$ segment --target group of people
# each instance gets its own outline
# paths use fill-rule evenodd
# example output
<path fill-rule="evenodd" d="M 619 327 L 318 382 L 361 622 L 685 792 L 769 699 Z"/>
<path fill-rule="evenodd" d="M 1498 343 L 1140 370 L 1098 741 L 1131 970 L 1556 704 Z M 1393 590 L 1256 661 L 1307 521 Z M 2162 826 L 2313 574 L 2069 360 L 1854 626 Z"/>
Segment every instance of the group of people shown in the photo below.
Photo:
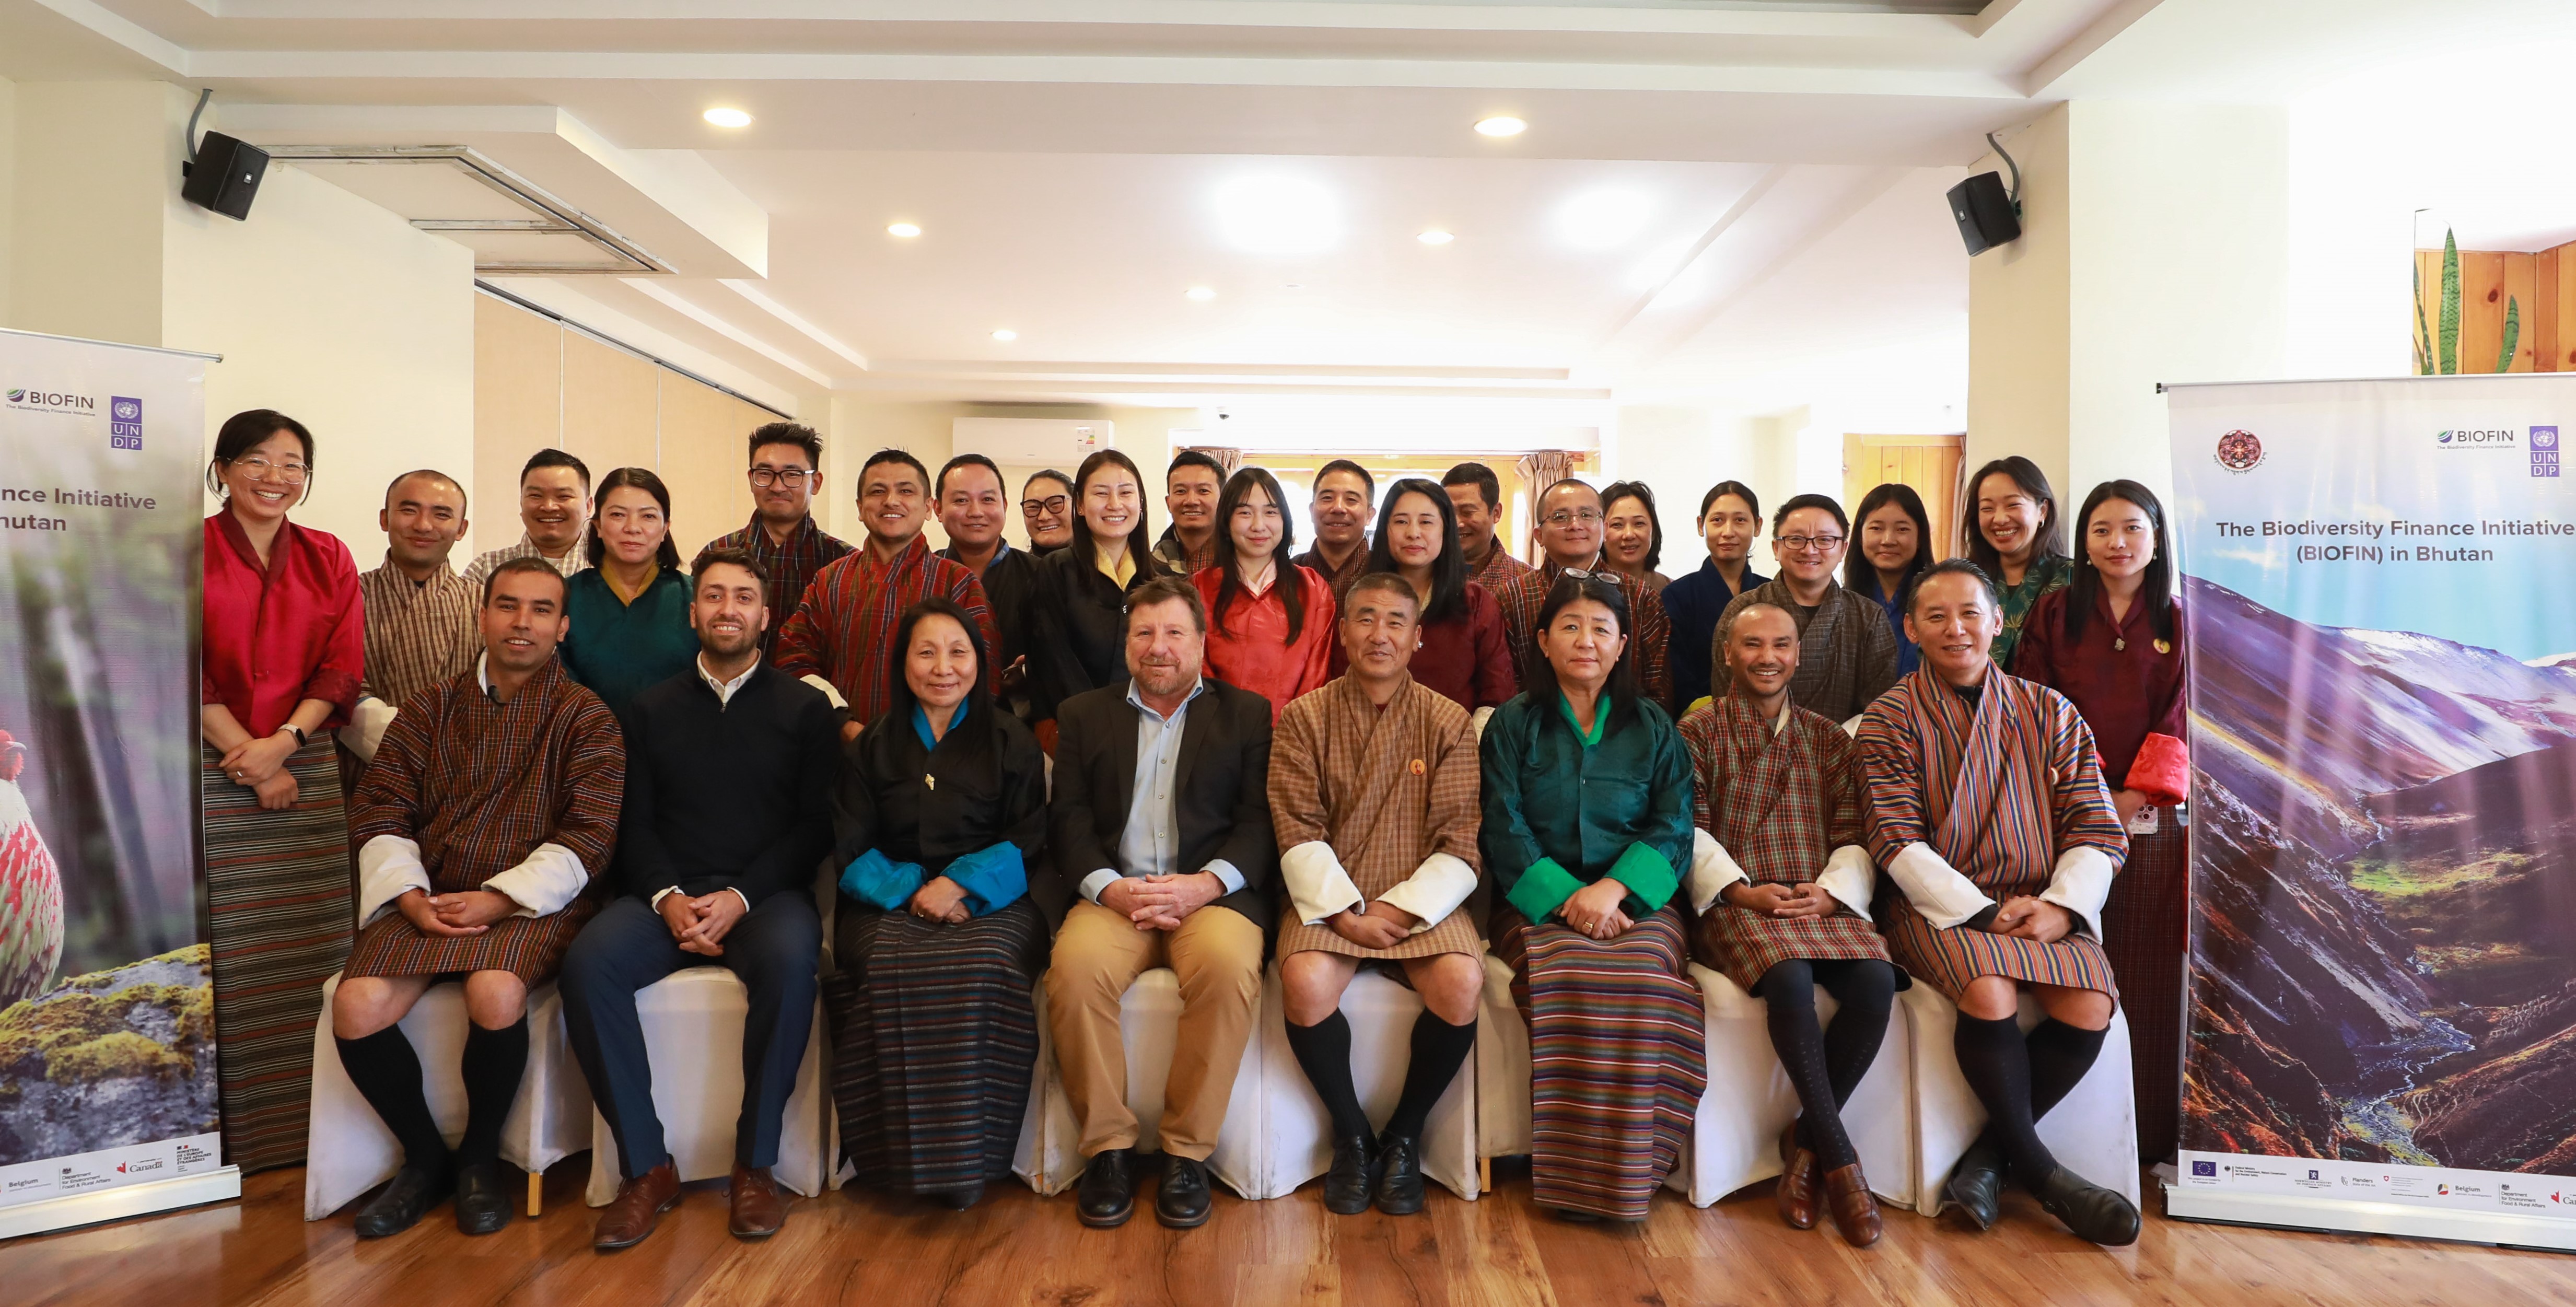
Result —
<path fill-rule="evenodd" d="M 2054 1162 L 2035 1125 L 2090 1069 L 2124 989 L 2137 1038 L 2141 1141 L 2170 1152 L 2178 1054 L 2139 1008 L 2180 1005 L 2183 634 L 2160 507 L 2144 486 L 2113 481 L 2086 499 L 2073 559 L 2052 491 L 2026 459 L 1980 469 L 1967 557 L 1936 562 L 1921 499 L 1901 485 L 1871 491 L 1854 522 L 1830 497 L 1799 495 L 1769 518 L 1777 579 L 1747 569 L 1762 510 L 1749 487 L 1724 481 L 1700 505 L 1706 564 L 1667 584 L 1652 490 L 1562 479 L 1535 497 L 1535 567 L 1495 540 L 1501 483 L 1480 463 L 1384 487 L 1347 459 L 1316 474 L 1305 551 L 1277 476 L 1184 450 L 1166 472 L 1169 529 L 1152 536 L 1141 471 L 1114 448 L 1023 483 L 1026 550 L 1005 542 L 1009 487 L 989 459 L 876 452 L 857 469 L 858 546 L 816 525 L 821 439 L 784 421 L 748 437 L 755 517 L 681 566 L 662 480 L 542 450 L 521 471 L 519 542 L 452 569 L 469 510 L 460 481 L 420 470 L 386 488 L 384 565 L 360 576 L 340 541 L 287 520 L 314 477 L 314 437 L 290 417 L 259 409 L 224 424 L 207 477 L 225 504 L 205 525 L 204 810 L 226 1150 L 247 1168 L 301 1157 L 307 1052 L 325 983 L 339 1061 L 404 1149 L 402 1169 L 357 1215 L 362 1237 L 399 1232 L 452 1195 L 459 1229 L 488 1234 L 511 1219 L 498 1139 L 527 1061 L 530 988 L 558 980 L 571 1044 L 616 1142 L 621 1186 L 594 1231 L 603 1250 L 642 1241 L 682 1192 L 655 1110 L 635 994 L 683 966 L 728 966 L 749 991 L 730 1221 L 745 1239 L 779 1229 L 779 1123 L 820 1001 L 844 1156 L 864 1183 L 967 1208 L 1010 1169 L 1044 1020 L 1086 1157 L 1074 1208 L 1093 1227 L 1132 1216 L 1142 1127 L 1130 1108 L 1119 1004 L 1143 970 L 1173 970 L 1183 1009 L 1159 1120 L 1158 1220 L 1183 1228 L 1209 1219 L 1211 1156 L 1274 956 L 1291 1048 L 1332 1121 L 1331 1211 L 1419 1212 L 1425 1122 L 1473 1049 L 1489 943 L 1531 1037 L 1534 1196 L 1568 1218 L 1637 1220 L 1679 1158 L 1706 1082 L 1698 961 L 1759 996 L 1803 1112 L 1781 1135 L 1783 1217 L 1873 1243 L 1880 1220 L 1840 1110 L 1874 1058 L 1896 991 L 1919 979 L 1959 1004 L 1957 1057 L 1991 1122 L 1945 1183 L 1968 1219 L 1990 1225 L 2008 1175 L 2086 1239 L 2134 1240 L 2135 1207 Z M 1422 998 L 1401 1094 L 1383 1123 L 1360 1105 L 1340 997 L 1363 966 L 1397 977 Z M 431 984 L 464 984 L 466 1129 L 450 1148 L 425 1103 L 419 1058 L 397 1024 Z M 2026 992 L 2045 1016 L 2026 1036 L 2016 1020 Z"/>

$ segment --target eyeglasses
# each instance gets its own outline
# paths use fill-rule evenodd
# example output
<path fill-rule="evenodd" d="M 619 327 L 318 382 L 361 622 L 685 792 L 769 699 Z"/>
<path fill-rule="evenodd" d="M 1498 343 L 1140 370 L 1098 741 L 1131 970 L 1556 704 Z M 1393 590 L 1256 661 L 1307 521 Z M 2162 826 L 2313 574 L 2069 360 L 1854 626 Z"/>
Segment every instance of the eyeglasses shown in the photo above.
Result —
<path fill-rule="evenodd" d="M 1070 496 L 1060 495 L 1041 499 L 1026 499 L 1020 502 L 1021 510 L 1025 515 L 1034 516 L 1042 514 L 1061 514 L 1068 510 L 1070 503 Z"/>
<path fill-rule="evenodd" d="M 1549 526 L 1562 527 L 1572 524 L 1593 525 L 1602 521 L 1602 514 L 1596 509 L 1561 509 L 1543 516 L 1542 522 Z"/>
<path fill-rule="evenodd" d="M 255 479 L 264 479 L 272 473 L 288 484 L 301 484 L 306 480 L 310 470 L 303 464 L 277 464 L 257 455 L 230 460 L 232 465 Z"/>
<path fill-rule="evenodd" d="M 792 487 L 810 478 L 819 478 L 819 471 L 792 468 L 786 469 L 752 468 L 748 473 L 749 483 L 755 487 L 766 489 L 782 483 Z"/>
<path fill-rule="evenodd" d="M 1774 542 L 1776 547 L 1790 552 L 1829 551 L 1843 544 L 1847 537 L 1836 535 L 1820 535 L 1816 536 L 1795 535 L 1775 537 Z"/>

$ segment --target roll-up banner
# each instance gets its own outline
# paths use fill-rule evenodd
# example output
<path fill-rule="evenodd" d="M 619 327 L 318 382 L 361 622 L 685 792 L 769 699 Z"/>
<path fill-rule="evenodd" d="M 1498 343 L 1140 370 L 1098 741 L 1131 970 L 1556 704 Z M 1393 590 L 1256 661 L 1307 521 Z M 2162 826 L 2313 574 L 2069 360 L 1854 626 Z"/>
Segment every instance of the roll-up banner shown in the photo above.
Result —
<path fill-rule="evenodd" d="M 0 330 L 0 1238 L 237 1196 L 239 1175 L 220 1158 L 210 963 L 198 880 L 197 653 L 204 356 Z"/>
<path fill-rule="evenodd" d="M 2545 374 L 2169 388 L 2182 590 L 2193 630 L 2193 918 L 2183 1147 L 2167 1210 L 2179 1217 L 2576 1249 L 2576 482 L 2563 473 L 2562 433 L 2576 432 L 2576 377 Z"/>

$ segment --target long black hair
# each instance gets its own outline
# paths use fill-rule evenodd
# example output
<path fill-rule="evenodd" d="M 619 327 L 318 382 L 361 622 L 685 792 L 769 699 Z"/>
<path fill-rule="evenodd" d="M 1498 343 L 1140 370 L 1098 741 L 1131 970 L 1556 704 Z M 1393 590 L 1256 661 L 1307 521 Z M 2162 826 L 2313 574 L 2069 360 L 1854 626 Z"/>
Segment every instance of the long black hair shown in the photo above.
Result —
<path fill-rule="evenodd" d="M 1607 522 L 1614 504 L 1621 498 L 1637 498 L 1644 508 L 1650 524 L 1650 543 L 1641 565 L 1650 573 L 1660 565 L 1665 537 L 1653 491 L 1642 481 L 1622 480 L 1605 487 L 1601 491 L 1605 554 L 1607 547 Z"/>
<path fill-rule="evenodd" d="M 1870 516 L 1892 503 L 1911 517 L 1917 529 L 1917 547 L 1894 594 L 1879 594 L 1881 600 L 1901 603 L 1917 576 L 1937 561 L 1926 507 L 1916 489 L 1902 483 L 1883 483 L 1870 490 L 1860 501 L 1848 529 L 1856 535 L 1865 529 Z M 1844 567 L 1844 587 L 1859 594 L 1879 593 L 1878 571 L 1859 540 L 1852 540 Z"/>
<path fill-rule="evenodd" d="M 2065 610 L 2068 641 L 2080 638 L 2104 584 L 2089 552 L 2089 525 L 2094 512 L 2109 501 L 2125 501 L 2135 505 L 2147 518 L 2152 528 L 2154 555 L 2146 567 L 2138 599 L 2146 604 L 2156 637 L 2171 642 L 2176 632 L 2176 606 L 2173 599 L 2171 556 L 2165 517 L 2159 500 L 2149 488 L 2133 480 L 2121 479 L 2098 484 L 2085 500 L 2077 519 L 2081 546 L 2075 553 Z"/>
<path fill-rule="evenodd" d="M 1126 540 L 1126 547 L 1134 567 L 1134 576 L 1140 579 L 1153 577 L 1160 571 L 1147 543 L 1152 537 L 1141 472 L 1130 456 L 1113 448 L 1102 448 L 1087 456 L 1079 466 L 1072 488 L 1072 501 L 1069 508 L 1074 530 L 1074 544 L 1083 547 L 1085 564 L 1096 565 L 1100 550 L 1088 519 L 1083 513 L 1086 484 L 1106 465 L 1123 469 L 1135 480 L 1138 490 L 1136 520 Z"/>
<path fill-rule="evenodd" d="M 2031 566 L 2050 556 L 2067 556 L 2067 534 L 2061 507 L 2043 471 L 2029 458 L 2017 455 L 1992 460 L 1980 467 L 1966 484 L 1968 494 L 1963 513 L 1964 556 L 1994 579 L 2003 576 L 1999 550 L 1983 535 L 1981 516 L 1975 507 L 1983 484 L 1991 477 L 2001 475 L 2011 480 L 2026 495 L 2043 503 L 2045 513 L 2035 532 Z"/>
<path fill-rule="evenodd" d="M 1636 703 L 1642 696 L 1636 666 L 1636 642 L 1628 600 L 1613 576 L 1598 572 L 1580 576 L 1569 572 L 1561 573 L 1548 591 L 1531 629 L 1532 655 L 1541 665 L 1546 663 L 1541 640 L 1559 614 L 1574 602 L 1588 599 L 1602 604 L 1610 610 L 1624 639 L 1623 648 L 1604 688 L 1614 707 Z"/>
<path fill-rule="evenodd" d="M 1439 551 L 1431 563 L 1431 596 L 1418 621 L 1425 625 L 1459 616 L 1465 611 L 1464 590 L 1467 580 L 1462 548 L 1458 545 L 1455 507 L 1443 488 L 1424 478 L 1406 478 L 1393 482 L 1380 509 L 1375 535 L 1371 541 L 1366 572 L 1402 575 L 1388 544 L 1390 519 L 1399 500 L 1408 493 L 1422 496 L 1435 506 L 1441 521 Z"/>
<path fill-rule="evenodd" d="M 655 472 L 641 467 L 622 467 L 613 470 L 600 480 L 594 500 L 594 516 L 609 492 L 621 488 L 634 488 L 642 490 L 655 500 L 664 515 L 665 534 L 657 551 L 655 561 L 663 570 L 677 572 L 682 561 L 671 534 L 672 522 L 671 498 L 667 486 Z M 586 547 L 586 555 L 593 568 L 601 566 L 606 550 L 606 540 L 594 522 Z"/>
<path fill-rule="evenodd" d="M 1222 631 L 1224 618 L 1232 603 L 1243 591 L 1230 527 L 1234 514 L 1252 490 L 1259 489 L 1279 511 L 1282 533 L 1272 556 L 1275 570 L 1274 587 L 1280 593 L 1287 616 L 1287 631 L 1282 644 L 1293 645 L 1300 636 L 1304 614 L 1303 569 L 1293 561 L 1294 530 L 1279 481 L 1266 469 L 1247 465 L 1226 478 L 1215 512 L 1215 532 L 1211 567 L 1219 573 L 1218 589 L 1208 620 L 1211 627 Z"/>
<path fill-rule="evenodd" d="M 890 695 L 888 713 L 878 721 L 893 724 L 887 728 L 910 732 L 910 715 L 919 702 L 906 677 L 909 645 L 920 622 L 931 616 L 945 616 L 956 622 L 966 635 L 975 654 L 975 671 L 961 707 L 965 718 L 979 726 L 964 742 L 976 748 L 990 747 L 993 704 L 987 686 L 988 651 L 977 623 L 960 604 L 944 595 L 931 595 L 911 605 L 899 617 L 894 631 L 888 670 Z M 953 733 L 960 719 L 952 716 L 950 728 Z"/>

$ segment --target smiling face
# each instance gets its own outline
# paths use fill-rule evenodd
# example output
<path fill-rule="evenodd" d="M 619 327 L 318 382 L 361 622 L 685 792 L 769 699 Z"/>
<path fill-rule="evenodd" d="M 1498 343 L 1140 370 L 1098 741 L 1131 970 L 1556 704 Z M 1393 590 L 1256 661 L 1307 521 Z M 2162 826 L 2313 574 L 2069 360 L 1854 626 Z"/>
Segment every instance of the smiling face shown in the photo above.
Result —
<path fill-rule="evenodd" d="M 1812 585 L 1829 581 L 1843 560 L 1847 544 L 1844 530 L 1833 514 L 1822 508 L 1802 508 L 1787 514 L 1778 527 L 1773 538 L 1773 551 L 1785 576 L 1797 582 Z"/>
<path fill-rule="evenodd" d="M 1397 496 L 1387 512 L 1383 541 L 1392 560 L 1399 569 L 1413 571 L 1430 568 L 1449 544 L 1440 508 L 1420 491 L 1407 491 Z"/>
<path fill-rule="evenodd" d="M 1205 638 L 1188 604 L 1178 598 L 1137 606 L 1127 615 L 1126 660 L 1131 675 L 1144 695 L 1167 697 L 1181 693 L 1199 677 L 1204 658 Z"/>
<path fill-rule="evenodd" d="M 929 514 L 929 490 L 922 473 L 907 462 L 888 460 L 862 470 L 857 500 L 861 518 L 873 541 L 890 550 L 907 546 L 920 532 Z"/>
<path fill-rule="evenodd" d="M 1362 477 L 1346 470 L 1334 470 L 1319 477 L 1315 485 L 1310 513 L 1318 542 L 1339 551 L 1354 546 L 1363 539 L 1371 507 L 1371 489 Z"/>
<path fill-rule="evenodd" d="M 1623 495 L 1609 505 L 1604 520 L 1605 550 L 1612 564 L 1623 571 L 1642 571 L 1653 543 L 1654 519 L 1644 500 L 1633 495 Z"/>
<path fill-rule="evenodd" d="M 966 463 L 948 469 L 938 514 L 951 544 L 977 551 L 989 548 L 999 539 L 1009 511 L 1001 479 L 995 471 L 980 464 Z"/>
<path fill-rule="evenodd" d="M 608 554 L 626 566 L 640 566 L 654 559 L 668 535 L 669 523 L 658 500 L 640 486 L 616 486 L 606 493 L 599 508 L 597 530 Z"/>
<path fill-rule="evenodd" d="M 443 477 L 411 474 L 390 488 L 385 506 L 380 512 L 380 525 L 387 535 L 389 550 L 399 565 L 415 569 L 432 569 L 444 566 L 455 543 L 467 528 L 464 491 Z"/>
<path fill-rule="evenodd" d="M 283 520 L 289 509 L 304 497 L 310 473 L 302 442 L 289 430 L 281 429 L 221 467 L 218 476 L 229 494 L 232 511 L 245 522 L 268 524 Z"/>
<path fill-rule="evenodd" d="M 1241 498 L 1234 507 L 1227 528 L 1239 566 L 1257 567 L 1276 551 L 1284 533 L 1285 522 L 1281 507 L 1271 500 L 1266 490 L 1257 483 L 1246 486 Z"/>
<path fill-rule="evenodd" d="M 1212 528 L 1221 488 L 1219 478 L 1213 469 L 1193 464 L 1172 469 L 1167 476 L 1166 506 L 1174 525 L 1183 531 L 1195 534 Z"/>
<path fill-rule="evenodd" d="M 1943 573 L 1918 584 L 1906 621 L 1907 636 L 1920 647 L 1922 660 L 1947 682 L 1958 686 L 1978 683 L 1987 667 L 1992 641 L 2001 628 L 2001 613 L 1983 585 L 1967 574 Z"/>
<path fill-rule="evenodd" d="M 1354 587 L 1342 611 L 1340 635 L 1352 672 L 1366 680 L 1389 680 L 1409 669 L 1410 659 L 1419 648 L 1418 601 L 1410 589 L 1399 590 L 1382 586 Z"/>
<path fill-rule="evenodd" d="M 1797 668 L 1800 649 L 1799 633 L 1789 612 L 1768 603 L 1748 607 L 1735 618 L 1724 647 L 1725 661 L 1740 683 L 1757 698 L 1768 698 L 1784 692 Z"/>
<path fill-rule="evenodd" d="M 1751 504 L 1738 495 L 1727 494 L 1713 500 L 1699 525 L 1709 556 L 1721 565 L 1732 566 L 1744 562 L 1749 556 L 1750 548 L 1759 530 L 1759 522 Z"/>
<path fill-rule="evenodd" d="M 1977 491 L 1977 522 L 1982 535 L 2004 560 L 2018 562 L 2030 556 L 2049 509 L 2048 503 L 2024 490 L 2014 478 L 2002 473 L 1991 473 L 1982 480 Z"/>
<path fill-rule="evenodd" d="M 793 443 L 766 444 L 754 450 L 749 472 L 758 515 L 766 523 L 781 527 L 793 526 L 808 514 L 815 487 L 812 464 L 803 448 Z"/>
<path fill-rule="evenodd" d="M 479 627 L 486 651 L 493 666 L 511 673 L 531 673 L 552 657 L 569 624 L 564 605 L 566 587 L 562 578 L 550 570 L 515 569 L 494 575 L 490 592 L 479 613 Z"/>
<path fill-rule="evenodd" d="M 1562 567 L 1584 567 L 1600 553 L 1602 534 L 1599 493 L 1581 482 L 1565 482 L 1543 493 L 1538 509 L 1538 540 L 1549 559 Z"/>
<path fill-rule="evenodd" d="M 1138 478 L 1118 463 L 1103 461 L 1081 488 L 1079 512 L 1101 552 L 1106 555 L 1121 547 L 1140 521 L 1143 498 Z"/>
<path fill-rule="evenodd" d="M 908 687 L 925 708 L 952 709 L 966 698 L 980 672 L 971 639 L 961 625 L 944 613 L 931 613 L 914 623 L 904 654 L 904 676 Z"/>
<path fill-rule="evenodd" d="M 1889 502 L 1872 511 L 1859 525 L 1859 545 L 1864 557 L 1873 568 L 1882 573 L 1900 573 L 1913 562 L 1920 543 L 1920 533 L 1911 514 L 1900 504 Z"/>
<path fill-rule="evenodd" d="M 703 652 L 713 661 L 724 662 L 739 658 L 753 649 L 766 626 L 768 617 L 764 584 L 749 571 L 735 564 L 719 563 L 706 566 L 694 580 L 690 624 L 698 634 Z"/>
<path fill-rule="evenodd" d="M 549 557 L 560 557 L 578 541 L 589 516 L 588 488 L 577 470 L 567 467 L 553 466 L 530 469 L 522 476 L 520 512 L 524 530 L 531 541 Z"/>
<path fill-rule="evenodd" d="M 2143 507 L 2124 499 L 2112 498 L 2098 503 L 2087 521 L 2085 544 L 2090 562 L 2107 579 L 2125 580 L 2142 575 L 2156 556 L 2154 526 Z"/>
<path fill-rule="evenodd" d="M 1578 598 L 1561 609 L 1540 636 L 1540 651 L 1554 670 L 1561 685 L 1596 693 L 1607 683 L 1627 640 L 1611 607 L 1593 598 Z"/>
<path fill-rule="evenodd" d="M 1032 477 L 1024 487 L 1021 509 L 1025 527 L 1033 546 L 1050 549 L 1063 547 L 1071 542 L 1073 520 L 1071 490 L 1069 486 L 1050 477 Z"/>

